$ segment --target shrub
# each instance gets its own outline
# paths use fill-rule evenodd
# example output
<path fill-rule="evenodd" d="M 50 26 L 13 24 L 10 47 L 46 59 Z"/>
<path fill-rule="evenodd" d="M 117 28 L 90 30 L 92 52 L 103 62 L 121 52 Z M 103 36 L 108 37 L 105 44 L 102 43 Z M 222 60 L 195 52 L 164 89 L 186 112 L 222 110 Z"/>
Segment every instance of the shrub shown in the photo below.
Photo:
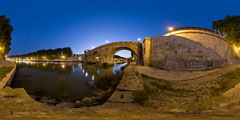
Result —
<path fill-rule="evenodd" d="M 134 102 L 138 103 L 139 104 L 144 105 L 147 100 L 149 100 L 149 98 L 153 92 L 153 89 L 146 85 L 144 85 L 144 89 L 142 90 L 137 90 L 133 92 Z"/>

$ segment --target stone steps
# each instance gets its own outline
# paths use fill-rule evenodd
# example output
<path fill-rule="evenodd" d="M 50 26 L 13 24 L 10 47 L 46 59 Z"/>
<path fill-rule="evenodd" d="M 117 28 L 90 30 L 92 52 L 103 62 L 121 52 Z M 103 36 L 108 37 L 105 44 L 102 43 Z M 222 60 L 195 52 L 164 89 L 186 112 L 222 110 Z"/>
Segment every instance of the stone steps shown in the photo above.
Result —
<path fill-rule="evenodd" d="M 133 100 L 133 94 L 132 96 L 133 91 L 138 90 L 142 90 L 143 88 L 143 84 L 142 79 L 135 73 L 137 73 L 137 69 L 136 64 L 131 64 L 125 68 L 124 73 L 119 85 L 118 84 L 117 88 L 109 99 L 108 102 L 119 103 L 131 103 L 135 100 Z"/>

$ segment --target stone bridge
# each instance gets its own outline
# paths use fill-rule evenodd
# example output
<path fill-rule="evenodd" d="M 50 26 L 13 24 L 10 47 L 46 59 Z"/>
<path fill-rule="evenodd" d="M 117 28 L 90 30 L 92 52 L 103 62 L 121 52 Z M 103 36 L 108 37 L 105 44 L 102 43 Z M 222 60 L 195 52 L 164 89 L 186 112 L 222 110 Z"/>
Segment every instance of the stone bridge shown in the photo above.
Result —
<path fill-rule="evenodd" d="M 214 31 L 204 28 L 190 27 L 175 28 L 171 33 L 166 34 L 162 36 L 155 36 L 151 38 L 145 38 L 143 42 L 119 42 L 111 43 L 103 45 L 91 50 L 87 51 L 83 56 L 84 62 L 103 63 L 113 63 L 113 57 L 115 53 L 121 50 L 130 50 L 134 56 L 136 54 L 136 62 L 142 64 L 149 66 L 152 66 L 164 69 L 173 70 L 204 70 L 217 68 L 225 66 L 229 64 L 235 64 L 240 63 L 240 48 L 238 48 L 234 45 Z"/>
<path fill-rule="evenodd" d="M 141 63 L 142 61 L 142 43 L 140 42 L 132 42 L 125 41 L 121 42 L 115 42 L 107 44 L 105 44 L 101 46 L 95 48 L 86 52 L 83 56 L 83 58 L 84 62 L 97 63 L 107 63 L 112 64 L 113 62 L 113 58 L 115 54 L 116 53 L 121 50 L 127 50 L 131 51 L 132 55 L 135 55 L 136 57 L 136 61 L 137 63 Z"/>

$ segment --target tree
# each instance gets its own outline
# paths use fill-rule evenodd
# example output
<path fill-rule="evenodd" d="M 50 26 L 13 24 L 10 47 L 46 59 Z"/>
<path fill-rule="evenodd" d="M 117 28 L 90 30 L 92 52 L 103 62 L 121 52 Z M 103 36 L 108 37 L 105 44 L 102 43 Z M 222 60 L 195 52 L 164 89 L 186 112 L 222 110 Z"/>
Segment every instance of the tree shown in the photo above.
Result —
<path fill-rule="evenodd" d="M 65 48 L 49 49 L 48 50 L 42 49 L 35 52 L 25 54 L 19 55 L 15 55 L 10 57 L 20 57 L 24 58 L 29 57 L 29 58 L 33 57 L 31 58 L 46 59 L 43 57 L 46 57 L 48 59 L 57 59 L 61 58 L 62 55 L 66 56 L 64 57 L 68 57 L 72 56 L 73 52 L 72 54 L 72 51 L 70 47 L 65 47 Z"/>
<path fill-rule="evenodd" d="M 221 20 L 213 21 L 212 26 L 212 28 L 216 30 L 219 34 L 226 38 L 228 38 L 230 42 L 239 46 L 240 44 L 240 16 L 226 16 L 225 18 Z"/>
<path fill-rule="evenodd" d="M 67 58 L 68 57 L 72 56 L 73 53 L 70 47 L 65 47 L 67 48 L 63 48 L 62 52 L 63 50 L 63 56 L 64 54 Z"/>
<path fill-rule="evenodd" d="M 6 18 L 5 15 L 0 15 L 0 41 L 1 53 L 5 55 L 8 54 L 9 50 L 10 52 L 11 38 L 11 32 L 13 31 L 13 27 L 10 24 L 10 19 Z"/>

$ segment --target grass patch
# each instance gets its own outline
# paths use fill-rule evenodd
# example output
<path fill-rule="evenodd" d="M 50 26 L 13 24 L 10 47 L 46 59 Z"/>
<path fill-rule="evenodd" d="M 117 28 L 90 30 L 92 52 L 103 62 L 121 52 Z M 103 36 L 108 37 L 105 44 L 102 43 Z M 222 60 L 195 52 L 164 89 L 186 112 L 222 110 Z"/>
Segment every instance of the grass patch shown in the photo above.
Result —
<path fill-rule="evenodd" d="M 237 84 L 240 82 L 240 68 L 236 69 L 235 71 L 229 72 L 221 76 L 220 77 L 218 82 L 216 83 L 220 86 L 216 88 L 217 87 L 213 87 L 212 89 L 213 91 L 211 92 L 216 93 L 224 92 L 232 88 Z"/>
<path fill-rule="evenodd" d="M 86 106 L 92 106 L 92 105 L 95 101 L 94 99 L 93 101 L 83 102 L 78 103 L 74 103 L 73 106 L 74 108 L 78 108 Z"/>
<path fill-rule="evenodd" d="M 6 75 L 6 74 L 10 72 L 13 68 L 14 67 L 1 67 L 0 70 L 0 82 Z"/>
<path fill-rule="evenodd" d="M 147 100 L 149 100 L 150 96 L 153 94 L 154 90 L 148 86 L 146 85 L 144 85 L 144 89 L 142 90 L 137 90 L 133 92 L 134 102 L 140 104 L 140 105 L 144 105 Z"/>
<path fill-rule="evenodd" d="M 166 83 L 161 85 L 155 82 L 150 82 L 151 85 L 161 90 L 165 90 L 175 92 L 181 93 L 188 92 L 193 92 L 193 90 L 181 88 L 173 88 L 170 84 Z"/>

